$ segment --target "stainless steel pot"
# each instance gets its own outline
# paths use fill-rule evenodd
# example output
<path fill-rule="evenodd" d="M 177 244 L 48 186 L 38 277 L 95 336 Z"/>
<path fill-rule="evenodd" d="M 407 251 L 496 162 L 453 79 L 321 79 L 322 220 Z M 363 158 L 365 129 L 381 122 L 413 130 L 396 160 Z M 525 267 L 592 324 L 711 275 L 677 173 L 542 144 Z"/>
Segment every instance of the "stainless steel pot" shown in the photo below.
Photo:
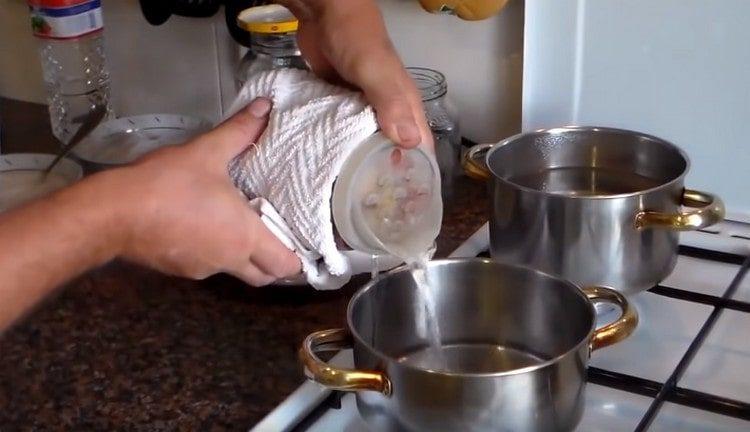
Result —
<path fill-rule="evenodd" d="M 676 263 L 679 231 L 702 229 L 724 218 L 724 205 L 719 198 L 711 194 L 684 188 L 684 179 L 689 167 L 688 157 L 677 146 L 656 137 L 626 130 L 591 127 L 567 127 L 520 134 L 493 145 L 484 144 L 473 147 L 464 160 L 467 173 L 476 178 L 492 179 L 490 191 L 491 197 L 490 235 L 492 256 L 503 261 L 530 266 L 574 282 L 581 286 L 606 286 L 630 294 L 650 288 L 668 276 Z M 697 208 L 683 212 L 681 206 Z M 479 158 L 486 153 L 483 164 Z"/>
<path fill-rule="evenodd" d="M 373 431 L 571 431 L 579 422 L 583 409 L 586 368 L 591 351 L 613 344 L 628 336 L 637 325 L 637 314 L 620 293 L 606 288 L 579 288 L 571 283 L 532 269 L 481 259 L 432 260 L 427 267 L 429 290 L 436 300 L 436 313 L 447 363 L 445 370 L 426 369 L 413 361 L 425 351 L 427 339 L 421 330 L 419 293 L 412 272 L 402 269 L 367 284 L 350 301 L 347 313 L 348 328 L 316 332 L 306 337 L 299 355 L 309 377 L 332 389 L 357 392 L 357 407 Z M 353 347 L 355 370 L 341 369 L 327 364 L 318 357 L 320 351 Z M 615 303 L 623 312 L 618 320 L 602 328 L 595 329 L 596 316 L 591 301 Z"/>

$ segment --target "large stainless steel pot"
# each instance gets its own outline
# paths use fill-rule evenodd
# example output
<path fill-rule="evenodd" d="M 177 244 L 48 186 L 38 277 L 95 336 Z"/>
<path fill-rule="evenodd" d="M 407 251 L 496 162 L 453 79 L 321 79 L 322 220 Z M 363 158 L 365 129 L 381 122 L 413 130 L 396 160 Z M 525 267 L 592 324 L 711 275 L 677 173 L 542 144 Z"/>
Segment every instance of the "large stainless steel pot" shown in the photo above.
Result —
<path fill-rule="evenodd" d="M 605 288 L 584 288 L 532 269 L 481 259 L 432 260 L 427 267 L 429 290 L 436 300 L 436 313 L 447 363 L 446 371 L 430 370 L 412 362 L 428 346 L 417 311 L 422 307 L 413 275 L 408 269 L 395 271 L 364 286 L 350 301 L 347 313 L 348 329 L 321 330 L 306 337 L 299 355 L 310 378 L 332 389 L 356 392 L 358 410 L 374 431 L 571 431 L 579 422 L 583 409 L 586 368 L 591 352 L 619 341 L 631 333 L 637 323 L 637 314 L 619 292 Z M 320 351 L 353 347 L 355 370 L 349 370 L 328 365 L 317 356 Z M 623 312 L 618 320 L 602 328 L 595 328 L 595 312 L 591 301 L 615 303 Z"/>
<path fill-rule="evenodd" d="M 668 276 L 677 261 L 678 231 L 702 229 L 724 219 L 724 205 L 717 196 L 684 188 L 684 179 L 689 167 L 688 157 L 677 146 L 656 137 L 626 130 L 591 127 L 567 127 L 520 134 L 493 145 L 477 145 L 468 152 L 464 162 L 468 174 L 480 178 L 491 178 L 491 198 L 490 235 L 492 256 L 503 261 L 530 266 L 585 286 L 606 286 L 630 294 L 650 288 Z M 681 206 L 697 208 L 683 212 Z M 478 158 L 486 152 L 485 163 Z"/>

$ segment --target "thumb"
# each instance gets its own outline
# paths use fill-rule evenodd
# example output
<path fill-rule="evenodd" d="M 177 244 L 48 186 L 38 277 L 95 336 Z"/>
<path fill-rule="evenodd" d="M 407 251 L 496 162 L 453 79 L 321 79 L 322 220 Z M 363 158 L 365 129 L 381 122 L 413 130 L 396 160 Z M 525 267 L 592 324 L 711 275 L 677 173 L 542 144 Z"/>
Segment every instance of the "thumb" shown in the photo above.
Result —
<path fill-rule="evenodd" d="M 215 154 L 224 162 L 228 162 L 242 152 L 251 144 L 256 142 L 266 127 L 272 106 L 271 100 L 267 98 L 256 98 L 246 107 L 224 122 L 204 137 L 210 142 Z"/>
<path fill-rule="evenodd" d="M 349 80 L 362 89 L 367 99 L 375 109 L 378 122 L 386 136 L 403 147 L 410 148 L 418 145 L 423 139 L 424 132 L 420 129 L 419 124 L 426 124 L 420 96 L 414 84 L 394 52 L 390 48 L 382 50 L 384 54 L 363 59 L 364 64 L 356 68 Z M 372 64 L 379 60 L 379 65 Z"/>

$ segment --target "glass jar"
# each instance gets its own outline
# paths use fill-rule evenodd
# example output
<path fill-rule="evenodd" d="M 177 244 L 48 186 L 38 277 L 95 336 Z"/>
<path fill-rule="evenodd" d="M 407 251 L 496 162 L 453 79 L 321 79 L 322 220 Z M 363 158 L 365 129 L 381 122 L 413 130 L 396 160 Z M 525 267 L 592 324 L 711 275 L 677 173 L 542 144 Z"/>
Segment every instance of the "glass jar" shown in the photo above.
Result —
<path fill-rule="evenodd" d="M 250 48 L 240 62 L 235 75 L 238 86 L 242 86 L 250 76 L 262 71 L 291 68 L 307 69 L 307 66 L 301 55 L 296 39 L 298 21 L 289 10 L 279 5 L 269 5 L 249 8 L 241 12 L 237 18 L 238 26 L 250 34 Z"/>
<path fill-rule="evenodd" d="M 335 259 L 338 264 L 327 263 L 304 242 L 304 237 L 294 241 L 288 236 L 289 228 L 279 224 L 280 216 L 271 217 L 261 207 L 255 210 L 264 215 L 261 219 L 281 241 L 309 260 L 316 261 L 316 271 L 275 282 L 287 285 L 310 284 L 319 289 L 331 289 L 343 286 L 353 274 L 370 273 L 374 279 L 379 272 L 392 269 L 404 262 L 412 263 L 434 253 L 434 245 L 442 224 L 443 208 L 437 162 L 432 152 L 419 147 L 407 150 L 399 148 L 380 132 L 376 132 L 356 145 L 342 162 L 333 184 L 330 201 L 333 234 L 337 249 L 349 265 Z M 234 178 L 241 168 L 235 165 L 230 170 Z M 343 273 L 331 273 L 329 265 L 334 265 Z M 251 191 L 245 190 L 248 196 L 256 196 Z"/>
<path fill-rule="evenodd" d="M 456 177 L 460 176 L 462 172 L 460 164 L 461 148 L 461 136 L 457 111 L 447 95 L 448 86 L 445 76 L 440 72 L 432 69 L 417 67 L 408 67 L 407 70 L 421 93 L 427 121 L 432 133 L 435 145 L 436 156 L 441 173 L 442 193 L 443 199 L 448 199 L 452 194 Z"/>
<path fill-rule="evenodd" d="M 440 191 L 441 185 L 437 173 L 439 169 L 435 158 L 421 147 L 408 150 L 398 148 L 381 132 L 377 132 L 358 145 L 343 163 L 334 184 L 331 203 L 334 228 L 349 247 L 372 254 L 388 254 L 404 259 L 412 259 L 429 250 L 433 244 L 441 228 L 443 207 Z"/>

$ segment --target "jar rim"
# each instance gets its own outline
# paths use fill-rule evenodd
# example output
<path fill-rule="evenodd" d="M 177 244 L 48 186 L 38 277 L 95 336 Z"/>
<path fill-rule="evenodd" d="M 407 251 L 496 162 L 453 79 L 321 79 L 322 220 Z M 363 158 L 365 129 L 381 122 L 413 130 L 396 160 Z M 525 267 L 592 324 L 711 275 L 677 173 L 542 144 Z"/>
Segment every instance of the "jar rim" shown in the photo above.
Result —
<path fill-rule="evenodd" d="M 422 101 L 425 102 L 444 96 L 447 92 L 447 82 L 444 74 L 436 70 L 423 67 L 407 67 L 406 69 L 412 79 L 421 93 Z"/>
<path fill-rule="evenodd" d="M 250 43 L 250 50 L 262 54 L 268 55 L 274 57 L 292 57 L 301 55 L 296 38 L 296 33 L 286 33 L 284 34 L 251 34 Z"/>

